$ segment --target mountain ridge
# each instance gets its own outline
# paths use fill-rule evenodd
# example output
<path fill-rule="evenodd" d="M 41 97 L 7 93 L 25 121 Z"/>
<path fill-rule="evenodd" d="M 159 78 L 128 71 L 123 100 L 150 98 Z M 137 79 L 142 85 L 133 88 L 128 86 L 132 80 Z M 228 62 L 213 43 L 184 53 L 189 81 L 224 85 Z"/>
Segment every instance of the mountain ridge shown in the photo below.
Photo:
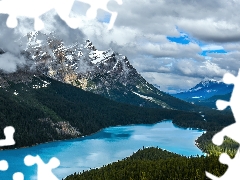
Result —
<path fill-rule="evenodd" d="M 99 94 L 116 101 L 146 107 L 165 108 L 169 109 L 194 110 L 195 107 L 193 105 L 177 99 L 159 90 L 145 80 L 130 63 L 127 57 L 120 54 L 110 49 L 103 51 L 98 51 L 90 40 L 86 40 L 84 45 L 78 42 L 65 46 L 63 41 L 59 38 L 55 37 L 54 33 L 46 34 L 39 32 L 32 32 L 27 35 L 19 39 L 19 43 L 23 50 L 20 54 L 26 58 L 26 66 L 22 69 L 33 74 L 41 75 L 42 74 L 53 79 L 78 87 L 84 90 Z"/>
<path fill-rule="evenodd" d="M 8 81 L 8 86 L 4 88 L 0 88 L 0 129 L 4 129 L 8 125 L 15 127 L 15 135 L 16 145 L 8 147 L 4 147 L 4 149 L 24 147 L 46 142 L 79 137 L 94 133 L 101 129 L 106 127 L 119 125 L 138 124 L 144 123 L 149 124 L 159 122 L 165 119 L 172 119 L 174 124 L 182 127 L 186 127 L 206 129 L 216 128 L 216 123 L 209 118 L 207 122 L 203 120 L 199 113 L 193 112 L 155 108 L 148 108 L 125 104 L 117 102 L 96 94 L 81 89 L 65 83 L 60 82 L 44 76 L 35 76 L 31 80 L 18 83 Z M 3 131 L 0 131 L 0 138 L 4 138 Z M 227 120 L 225 123 L 229 123 Z"/>
<path fill-rule="evenodd" d="M 233 122 L 232 115 L 228 113 L 215 111 L 207 108 L 197 106 L 171 96 L 157 89 L 143 78 L 130 63 L 126 56 L 117 53 L 111 50 L 105 51 L 105 55 L 93 54 L 97 50 L 90 41 L 86 42 L 85 46 L 78 43 L 65 47 L 62 41 L 51 36 L 43 35 L 41 41 L 37 38 L 31 36 L 25 37 L 30 39 L 25 48 L 20 54 L 25 58 L 26 62 L 25 66 L 20 66 L 15 73 L 7 73 L 0 70 L 0 129 L 4 129 L 8 125 L 14 126 L 17 132 L 15 138 L 18 143 L 14 146 L 5 148 L 14 148 L 33 145 L 40 143 L 58 140 L 73 138 L 94 133 L 103 128 L 110 126 L 145 123 L 150 124 L 158 122 L 166 119 L 171 119 L 175 125 L 186 128 L 198 128 L 212 131 L 217 130 Z M 0 132 L 0 138 L 4 138 L 3 132 Z M 41 44 L 45 41 L 45 45 Z"/>
<path fill-rule="evenodd" d="M 220 81 L 216 81 L 216 80 L 211 79 L 209 80 L 205 80 L 200 82 L 192 88 L 184 92 L 182 92 L 175 94 L 170 94 L 173 96 L 186 101 L 189 102 L 197 103 L 197 102 L 206 100 L 214 96 L 223 95 L 231 93 L 233 89 L 233 85 L 228 85 Z"/>

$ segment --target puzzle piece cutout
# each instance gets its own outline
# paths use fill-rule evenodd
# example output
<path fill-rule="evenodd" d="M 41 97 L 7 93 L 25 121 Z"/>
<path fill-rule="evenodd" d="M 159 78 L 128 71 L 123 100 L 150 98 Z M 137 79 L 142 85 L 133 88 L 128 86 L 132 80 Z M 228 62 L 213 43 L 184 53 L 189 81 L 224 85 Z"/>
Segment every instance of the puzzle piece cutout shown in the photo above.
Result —
<path fill-rule="evenodd" d="M 46 165 L 37 154 L 37 156 L 35 156 L 27 155 L 24 159 L 24 161 L 25 165 L 30 166 L 37 164 L 38 168 L 37 173 L 37 179 L 40 180 L 44 180 L 48 179 L 53 180 L 59 180 L 52 172 L 52 170 L 60 165 L 60 161 L 56 158 L 55 157 L 51 158 L 49 162 Z M 0 171 L 6 171 L 8 168 L 8 162 L 4 160 L 1 160 L 0 163 Z M 13 180 L 24 180 L 24 176 L 21 172 L 17 172 L 13 174 Z"/>
<path fill-rule="evenodd" d="M 223 143 L 225 135 L 237 142 L 240 143 L 240 134 L 239 136 L 240 128 L 240 113 L 238 103 L 240 103 L 240 71 L 239 69 L 238 76 L 236 77 L 229 73 L 226 73 L 223 78 L 224 83 L 229 84 L 234 84 L 234 88 L 229 102 L 221 100 L 217 100 L 216 105 L 219 110 L 223 110 L 227 107 L 230 106 L 231 108 L 236 122 L 224 128 L 219 132 L 213 136 L 212 141 L 215 144 L 219 146 Z M 228 168 L 225 174 L 220 177 L 217 177 L 207 172 L 206 171 L 206 176 L 212 179 L 213 180 L 223 180 L 236 179 L 240 179 L 239 166 L 240 168 L 240 148 L 239 148 L 234 158 L 232 159 L 225 153 L 221 154 L 219 160 L 222 164 L 227 164 Z"/>
<path fill-rule="evenodd" d="M 76 18 L 70 18 L 70 13 L 75 0 L 0 0 L 0 13 L 4 14 L 8 14 L 9 16 L 6 23 L 9 28 L 15 28 L 18 24 L 17 17 L 26 17 L 34 19 L 34 27 L 36 31 L 38 31 L 44 28 L 44 23 L 39 17 L 50 10 L 55 9 L 60 18 L 65 21 L 68 26 L 74 29 L 79 28 L 79 20 Z M 102 9 L 112 14 L 109 24 L 108 29 L 112 29 L 114 23 L 117 17 L 118 13 L 108 10 L 107 5 L 110 0 L 78 0 L 78 1 L 89 4 L 91 7 L 87 12 L 87 17 L 91 19 L 96 17 L 97 11 L 98 9 Z M 116 0 L 120 6 L 122 4 L 122 0 Z"/>
<path fill-rule="evenodd" d="M 88 19 L 92 19 L 96 18 L 97 14 L 97 10 L 100 9 L 101 9 L 111 14 L 111 16 L 108 29 L 112 29 L 117 17 L 118 13 L 116 12 L 110 11 L 107 7 L 109 0 L 78 0 L 78 1 L 89 4 L 91 6 L 88 10 L 86 14 L 86 15 Z M 114 0 L 120 5 L 122 5 L 122 0 Z"/>
<path fill-rule="evenodd" d="M 24 159 L 24 161 L 25 165 L 30 166 L 37 164 L 38 168 L 37 173 L 37 179 L 40 180 L 48 180 L 46 179 L 53 180 L 60 180 L 52 173 L 52 169 L 56 168 L 60 165 L 60 161 L 56 158 L 55 157 L 51 158 L 49 162 L 46 165 L 38 155 L 34 157 L 35 156 L 27 155 Z"/>
<path fill-rule="evenodd" d="M 24 161 L 25 165 L 30 166 L 37 164 L 38 168 L 37 174 L 38 180 L 43 180 L 48 179 L 55 180 L 59 180 L 52 172 L 52 170 L 60 165 L 60 161 L 56 158 L 55 157 L 51 158 L 49 162 L 46 165 L 38 155 L 36 156 L 27 155 L 24 159 Z M 14 145 L 15 143 L 13 137 L 15 130 L 12 126 L 8 126 L 4 128 L 4 132 L 5 138 L 4 140 L 0 140 L 0 146 L 5 146 Z M 7 161 L 5 160 L 1 160 L 0 163 L 0 171 L 4 171 L 8 170 L 9 166 Z M 24 175 L 20 172 L 15 172 L 12 177 L 13 179 L 14 180 L 24 180 Z"/>
<path fill-rule="evenodd" d="M 233 112 L 235 119 L 235 121 L 240 123 L 240 113 L 239 108 L 240 96 L 239 91 L 240 93 L 240 70 L 237 77 L 236 77 L 229 73 L 226 73 L 223 78 L 224 83 L 229 84 L 234 84 L 234 88 L 229 102 L 221 100 L 217 100 L 216 105 L 217 106 L 219 110 L 223 110 L 228 106 L 230 106 Z"/>
<path fill-rule="evenodd" d="M 77 28 L 77 20 L 69 17 L 70 11 L 71 11 L 74 0 L 3 0 L 1 1 L 0 2 L 0 13 L 4 14 L 8 14 L 9 16 L 6 23 L 9 28 L 14 28 L 16 27 L 18 23 L 17 18 L 18 16 L 22 16 L 30 18 L 34 18 L 34 27 L 36 31 L 40 30 L 44 27 L 44 23 L 42 21 L 39 17 L 48 11 L 52 10 L 50 9 L 55 9 L 58 14 L 61 18 L 63 20 L 72 28 Z"/>
<path fill-rule="evenodd" d="M 240 89 L 240 70 L 237 77 L 236 77 L 231 74 L 227 73 L 224 75 L 223 79 L 224 83 L 229 84 L 234 84 L 234 88 L 229 102 L 228 101 L 218 100 L 217 99 L 216 105 L 219 110 L 223 110 L 228 106 L 232 107 L 231 108 L 236 122 L 224 128 L 218 133 L 215 135 L 214 136 L 212 140 L 214 144 L 219 145 L 221 145 L 222 144 L 224 140 L 224 136 L 227 136 L 237 142 L 240 143 L 240 137 L 238 133 L 240 129 L 240 114 L 239 107 L 238 103 L 240 103 L 240 93 L 239 95 Z"/>
<path fill-rule="evenodd" d="M 6 171 L 8 168 L 8 162 L 4 160 L 1 160 L 0 163 L 0 171 Z"/>
<path fill-rule="evenodd" d="M 0 163 L 0 171 L 4 171 L 8 170 L 9 166 L 7 161 L 3 160 L 1 160 Z M 21 172 L 17 172 L 13 174 L 13 180 L 24 180 L 24 176 Z"/>
<path fill-rule="evenodd" d="M 0 140 L 0 147 L 3 146 L 8 146 L 16 144 L 15 143 L 15 139 L 14 141 L 13 137 L 15 130 L 12 126 L 8 126 L 4 128 L 4 131 L 5 139 Z"/>
<path fill-rule="evenodd" d="M 228 166 L 228 168 L 225 174 L 220 177 L 217 177 L 207 172 L 206 171 L 206 176 L 211 179 L 214 180 L 236 180 L 240 179 L 240 173 L 238 173 L 240 165 L 240 150 L 239 148 L 234 158 L 232 160 L 226 153 L 222 153 L 219 158 L 220 163 L 229 165 Z"/>
<path fill-rule="evenodd" d="M 24 176 L 21 172 L 17 172 L 13 174 L 13 180 L 24 180 Z"/>

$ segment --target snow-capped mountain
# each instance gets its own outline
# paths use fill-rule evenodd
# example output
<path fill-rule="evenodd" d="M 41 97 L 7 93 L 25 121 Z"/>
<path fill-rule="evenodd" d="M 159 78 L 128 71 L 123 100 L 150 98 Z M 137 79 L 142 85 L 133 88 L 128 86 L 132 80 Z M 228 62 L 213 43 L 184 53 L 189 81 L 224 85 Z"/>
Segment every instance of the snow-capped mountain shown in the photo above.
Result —
<path fill-rule="evenodd" d="M 220 95 L 224 95 L 229 93 L 232 92 L 233 86 L 234 85 L 228 85 L 220 81 L 216 81 L 216 80 L 211 79 L 209 80 L 202 81 L 192 88 L 187 91 L 175 94 L 172 94 L 172 96 L 179 98 L 186 101 L 193 102 L 204 100 L 209 98 L 213 96 Z"/>
<path fill-rule="evenodd" d="M 18 42 L 23 50 L 21 54 L 25 57 L 27 64 L 24 68 L 24 72 L 30 72 L 36 76 L 44 75 L 53 79 L 66 83 L 71 84 L 84 90 L 92 92 L 120 102 L 128 103 L 140 106 L 154 107 L 158 107 L 172 109 L 193 109 L 194 107 L 190 104 L 179 100 L 159 90 L 145 80 L 130 63 L 127 57 L 116 52 L 111 49 L 104 51 L 99 51 L 89 39 L 84 42 L 76 42 L 70 45 L 65 45 L 64 42 L 53 33 L 49 34 L 45 34 L 40 32 L 33 32 L 21 38 Z"/>
<path fill-rule="evenodd" d="M 212 88 L 213 86 L 221 84 L 222 82 L 214 80 L 215 79 L 212 79 L 208 80 L 202 81 L 194 87 L 188 90 L 188 92 L 195 92 L 200 90 L 203 89 L 203 90 L 208 88 Z M 215 91 L 214 89 L 213 91 Z"/>

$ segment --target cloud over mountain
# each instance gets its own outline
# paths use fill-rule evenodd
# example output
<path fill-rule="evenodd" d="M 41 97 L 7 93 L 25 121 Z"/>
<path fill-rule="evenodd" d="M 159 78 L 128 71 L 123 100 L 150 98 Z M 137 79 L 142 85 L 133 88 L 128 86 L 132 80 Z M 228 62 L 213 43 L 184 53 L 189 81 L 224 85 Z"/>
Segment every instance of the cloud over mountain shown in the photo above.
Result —
<path fill-rule="evenodd" d="M 190 79 L 185 88 L 186 89 L 195 85 L 203 78 L 211 78 L 220 79 L 225 72 L 237 73 L 239 67 L 240 41 L 240 22 L 238 16 L 240 6 L 240 2 L 235 0 L 223 1 L 225 0 L 200 1 L 194 0 L 190 1 L 184 0 L 145 0 L 141 1 L 133 0 L 129 1 L 123 0 L 123 4 L 120 7 L 116 2 L 112 1 L 108 4 L 109 9 L 118 11 L 118 15 L 117 19 L 112 30 L 108 31 L 107 28 L 110 14 L 99 10 L 97 19 L 90 21 L 86 19 L 85 13 L 89 6 L 79 2 L 75 2 L 71 15 L 80 18 L 79 27 L 76 31 L 70 28 L 58 17 L 54 11 L 51 11 L 41 17 L 45 24 L 44 32 L 49 32 L 55 30 L 59 35 L 63 39 L 68 43 L 78 40 L 89 39 L 101 50 L 112 49 L 127 56 L 130 61 L 145 78 L 149 78 L 150 83 L 161 85 L 162 90 L 169 91 L 172 89 L 182 89 L 186 79 Z M 12 53 L 17 52 L 19 48 L 12 42 L 21 35 L 33 30 L 33 19 L 19 19 L 19 26 L 15 29 L 8 29 L 5 24 L 7 15 L 0 15 L 1 22 L 0 47 L 7 50 Z M 169 39 L 169 37 L 179 38 L 179 40 L 173 39 Z M 150 78 L 153 72 L 155 78 Z M 176 82 L 175 86 L 172 82 Z"/>

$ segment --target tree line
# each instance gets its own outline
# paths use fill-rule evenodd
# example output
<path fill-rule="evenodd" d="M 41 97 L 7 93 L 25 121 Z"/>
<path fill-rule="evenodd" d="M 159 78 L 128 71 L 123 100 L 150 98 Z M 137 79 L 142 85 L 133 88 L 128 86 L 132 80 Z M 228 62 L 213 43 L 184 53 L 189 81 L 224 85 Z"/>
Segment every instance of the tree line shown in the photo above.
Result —
<path fill-rule="evenodd" d="M 204 157 L 205 156 L 188 157 L 182 156 L 154 147 L 150 148 L 144 148 L 139 150 L 131 156 L 117 162 L 111 163 L 100 168 L 93 169 L 81 172 L 76 172 L 73 174 L 68 176 L 63 180 L 129 180 L 192 180 L 204 180 L 208 179 L 205 175 L 205 170 L 217 176 L 222 176 L 225 172 L 228 166 L 219 163 L 217 156 L 210 156 Z"/>

